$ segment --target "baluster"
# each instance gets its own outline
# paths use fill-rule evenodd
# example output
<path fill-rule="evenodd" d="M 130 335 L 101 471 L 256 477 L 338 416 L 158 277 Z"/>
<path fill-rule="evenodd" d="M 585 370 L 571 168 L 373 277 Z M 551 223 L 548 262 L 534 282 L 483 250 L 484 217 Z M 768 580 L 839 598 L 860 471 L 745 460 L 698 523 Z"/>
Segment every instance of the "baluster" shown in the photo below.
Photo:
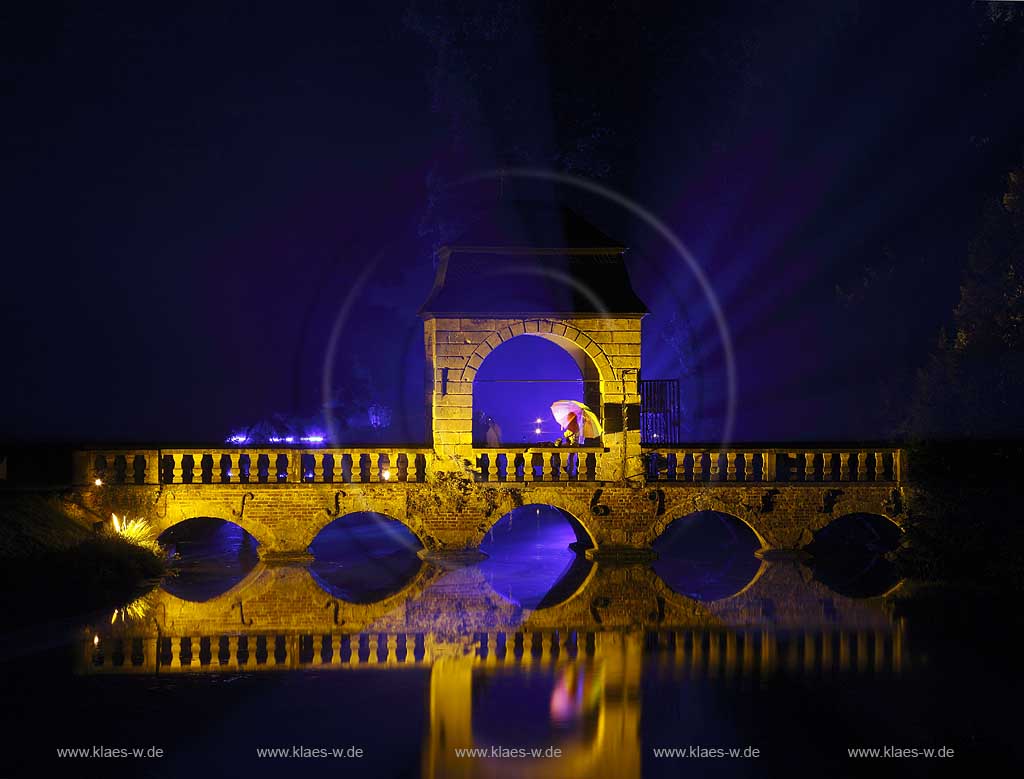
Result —
<path fill-rule="evenodd" d="M 543 465 L 544 479 L 548 481 L 558 481 L 561 461 L 561 453 L 554 452 L 543 458 Z"/>
<path fill-rule="evenodd" d="M 692 673 L 695 677 L 699 677 L 703 670 L 703 634 L 698 631 L 693 631 L 691 635 L 691 657 L 690 668 Z"/>
<path fill-rule="evenodd" d="M 843 672 L 850 670 L 850 648 L 851 636 L 847 633 L 843 631 L 839 631 L 838 636 L 838 671 Z"/>
<path fill-rule="evenodd" d="M 302 460 L 302 450 L 292 449 L 285 453 L 286 460 L 285 477 L 286 482 L 293 483 L 300 483 L 304 481 L 303 465 Z"/>
<path fill-rule="evenodd" d="M 822 481 L 829 482 L 833 481 L 832 474 L 832 468 L 833 454 L 830 452 L 822 452 Z"/>
<path fill-rule="evenodd" d="M 839 452 L 840 474 L 840 481 L 849 481 L 851 476 L 850 465 L 850 452 Z"/>
<path fill-rule="evenodd" d="M 857 453 L 858 468 L 857 466 L 857 481 L 866 481 L 867 477 L 867 453 L 862 451 Z"/>
<path fill-rule="evenodd" d="M 386 644 L 387 652 L 386 663 L 392 665 L 397 663 L 397 647 L 398 641 L 397 634 L 388 634 L 386 637 Z"/>
<path fill-rule="evenodd" d="M 820 658 L 820 670 L 822 675 L 830 675 L 833 670 L 833 647 L 834 633 L 825 631 L 822 635 L 822 648 Z"/>
<path fill-rule="evenodd" d="M 885 481 L 884 455 L 883 452 L 876 452 L 874 454 L 874 482 Z"/>
<path fill-rule="evenodd" d="M 183 639 L 179 638 L 170 638 L 171 652 L 171 668 L 177 669 L 181 669 L 181 647 Z"/>
<path fill-rule="evenodd" d="M 184 453 L 175 453 L 170 455 L 172 459 L 172 464 L 171 483 L 180 484 L 184 483 L 183 467 L 184 461 Z"/>
<path fill-rule="evenodd" d="M 764 482 L 775 482 L 777 479 L 777 453 L 773 451 L 764 452 L 762 464 L 763 478 Z"/>
<path fill-rule="evenodd" d="M 885 635 L 881 630 L 876 630 L 873 635 L 874 637 L 874 662 L 873 671 L 880 672 L 885 670 L 886 663 L 885 640 Z"/>
<path fill-rule="evenodd" d="M 775 634 L 766 630 L 761 632 L 760 637 L 760 671 L 764 674 L 769 674 L 775 670 L 777 659 L 777 648 Z"/>
<path fill-rule="evenodd" d="M 317 451 L 312 453 L 313 460 L 312 469 L 314 475 L 312 480 L 327 483 L 327 453 L 321 451 Z"/>
<path fill-rule="evenodd" d="M 755 669 L 754 646 L 753 635 L 749 632 L 745 632 L 742 656 L 740 661 L 741 665 L 741 675 L 747 676 L 752 675 Z"/>
<path fill-rule="evenodd" d="M 190 637 L 190 668 L 197 668 L 201 665 L 200 660 L 201 638 L 197 636 Z"/>
<path fill-rule="evenodd" d="M 804 468 L 805 466 L 804 475 L 804 481 L 817 481 L 814 466 L 815 452 L 804 452 Z"/>
<path fill-rule="evenodd" d="M 856 635 L 857 669 L 860 673 L 866 671 L 868 666 L 868 643 L 866 630 L 859 630 Z"/>
<path fill-rule="evenodd" d="M 330 635 L 331 656 L 330 663 L 333 667 L 341 664 L 341 635 Z"/>
<path fill-rule="evenodd" d="M 710 461 L 710 469 L 709 480 L 713 482 L 720 480 L 720 457 L 721 453 L 716 450 L 709 453 Z"/>
<path fill-rule="evenodd" d="M 721 653 L 720 649 L 721 641 L 721 636 L 717 633 L 710 633 L 708 637 L 708 650 L 706 658 L 706 667 L 707 677 L 712 679 L 718 676 L 721 659 Z"/>
<path fill-rule="evenodd" d="M 695 482 L 699 482 L 703 481 L 703 459 L 704 453 L 700 451 L 694 451 L 693 454 L 692 480 Z"/>
<path fill-rule="evenodd" d="M 724 663 L 725 675 L 727 678 L 733 675 L 737 669 L 737 660 L 738 656 L 737 645 L 737 637 L 734 632 L 730 631 L 725 635 L 725 650 Z"/>
<path fill-rule="evenodd" d="M 375 632 L 368 634 L 368 662 L 371 664 L 375 664 L 379 663 L 379 634 Z"/>
<path fill-rule="evenodd" d="M 237 636 L 232 635 L 228 637 L 228 660 L 227 665 L 232 668 L 237 668 L 239 664 L 238 657 L 238 647 L 239 641 Z"/>
<path fill-rule="evenodd" d="M 814 637 L 811 633 L 804 631 L 803 636 L 802 670 L 805 674 L 813 674 L 816 669 L 816 650 Z"/>
<path fill-rule="evenodd" d="M 727 467 L 727 481 L 737 481 L 737 468 L 736 461 L 737 453 L 734 451 L 730 451 L 726 453 Z"/>
<path fill-rule="evenodd" d="M 193 484 L 203 484 L 203 470 L 202 463 L 203 453 L 193 454 L 192 481 Z"/>

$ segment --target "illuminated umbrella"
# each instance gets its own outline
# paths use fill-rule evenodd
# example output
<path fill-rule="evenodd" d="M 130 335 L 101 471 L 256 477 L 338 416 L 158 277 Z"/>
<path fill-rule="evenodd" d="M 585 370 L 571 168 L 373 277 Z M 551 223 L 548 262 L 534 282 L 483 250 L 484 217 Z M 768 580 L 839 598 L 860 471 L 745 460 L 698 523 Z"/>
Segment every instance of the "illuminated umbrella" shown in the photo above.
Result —
<path fill-rule="evenodd" d="M 596 414 L 586 405 L 577 401 L 567 400 L 561 400 L 552 404 L 551 411 L 555 419 L 563 429 L 569 424 L 569 414 L 574 412 L 579 423 L 581 436 L 585 439 L 598 437 L 603 434 L 603 430 Z"/>

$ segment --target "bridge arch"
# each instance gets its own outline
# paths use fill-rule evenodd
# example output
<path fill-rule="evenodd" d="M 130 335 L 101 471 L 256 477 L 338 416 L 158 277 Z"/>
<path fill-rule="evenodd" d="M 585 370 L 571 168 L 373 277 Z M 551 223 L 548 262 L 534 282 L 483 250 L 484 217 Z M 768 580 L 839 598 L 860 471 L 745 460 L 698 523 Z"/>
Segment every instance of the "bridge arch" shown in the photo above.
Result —
<path fill-rule="evenodd" d="M 700 496 L 695 497 L 689 496 L 683 500 L 667 506 L 665 511 L 652 522 L 645 537 L 646 544 L 651 545 L 664 534 L 668 527 L 678 520 L 700 513 L 711 512 L 727 516 L 734 520 L 752 533 L 762 550 L 772 546 L 757 528 L 758 523 L 747 513 L 712 497 Z"/>
<path fill-rule="evenodd" d="M 157 542 L 173 559 L 172 565 L 175 575 L 166 578 L 161 585 L 167 592 L 185 601 L 200 603 L 214 601 L 226 593 L 233 591 L 243 582 L 247 581 L 258 565 L 257 551 L 259 542 L 239 524 L 220 518 L 199 516 L 183 520 L 164 529 L 157 538 Z"/>
<path fill-rule="evenodd" d="M 901 524 L 894 519 L 881 513 L 866 511 L 853 511 L 841 515 L 833 519 L 814 534 L 814 540 L 809 546 L 833 546 L 840 543 L 863 543 L 871 548 L 889 551 L 897 546 L 905 531 Z"/>
<path fill-rule="evenodd" d="M 584 550 L 594 546 L 593 538 L 574 515 L 564 509 L 544 503 L 531 503 L 512 508 L 491 524 L 479 549 L 489 556 L 479 564 L 480 569 L 498 596 L 515 601 L 525 609 L 539 611 L 568 603 L 584 590 L 597 567 L 583 555 Z"/>
<path fill-rule="evenodd" d="M 422 570 L 424 563 L 417 553 L 424 548 L 422 542 L 399 520 L 378 512 L 363 511 L 350 513 L 335 519 L 321 529 L 308 548 L 314 559 L 308 566 L 309 572 L 319 587 L 336 599 L 351 604 L 366 604 L 379 602 L 405 589 Z"/>
<path fill-rule="evenodd" d="M 483 537 L 493 530 L 495 526 L 514 511 L 524 509 L 556 509 L 571 529 L 575 537 L 572 547 L 574 551 L 580 552 L 597 547 L 597 538 L 588 526 L 570 509 L 549 492 L 541 496 L 539 500 L 513 507 L 496 518 L 486 526 Z"/>
<path fill-rule="evenodd" d="M 467 361 L 466 367 L 462 370 L 461 381 L 470 383 L 475 379 L 481 364 L 493 351 L 504 343 L 520 336 L 532 336 L 542 338 L 556 344 L 570 354 L 580 367 L 582 373 L 587 377 L 586 365 L 592 365 L 601 381 L 612 381 L 616 379 L 615 372 L 603 347 L 579 329 L 566 323 L 548 319 L 527 319 L 509 324 L 494 331 L 477 346 Z"/>

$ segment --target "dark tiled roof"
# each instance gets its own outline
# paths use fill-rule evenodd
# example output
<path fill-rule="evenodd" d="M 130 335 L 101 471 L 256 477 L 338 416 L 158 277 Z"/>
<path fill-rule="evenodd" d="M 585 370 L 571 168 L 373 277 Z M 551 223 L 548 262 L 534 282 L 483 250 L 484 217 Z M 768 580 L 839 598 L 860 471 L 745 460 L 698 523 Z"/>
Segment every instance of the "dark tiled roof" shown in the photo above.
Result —
<path fill-rule="evenodd" d="M 575 314 L 645 314 L 648 310 L 632 288 L 624 260 L 625 248 L 568 208 L 515 207 L 489 212 L 453 244 L 443 247 L 433 290 L 420 315 Z"/>
<path fill-rule="evenodd" d="M 478 247 L 483 246 L 565 248 L 625 248 L 621 243 L 613 239 L 575 211 L 566 207 L 526 201 L 507 201 L 483 210 L 475 215 L 469 225 L 450 245 L 454 247 Z"/>

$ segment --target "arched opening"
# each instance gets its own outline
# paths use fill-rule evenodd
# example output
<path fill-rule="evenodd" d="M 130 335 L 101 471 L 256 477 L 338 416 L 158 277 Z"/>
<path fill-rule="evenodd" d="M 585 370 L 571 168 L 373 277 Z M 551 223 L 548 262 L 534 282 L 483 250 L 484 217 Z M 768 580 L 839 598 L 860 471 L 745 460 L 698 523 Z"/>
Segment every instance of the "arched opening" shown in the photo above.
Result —
<path fill-rule="evenodd" d="M 588 406 L 600 416 L 600 382 L 596 367 L 588 355 L 581 349 L 539 336 L 523 335 L 507 341 L 488 354 L 473 379 L 473 442 L 475 446 L 495 446 L 501 444 L 548 444 L 560 438 L 562 430 L 551 413 L 551 405 L 558 400 L 576 400 Z"/>
<path fill-rule="evenodd" d="M 598 732 L 603 681 L 599 669 L 591 663 L 572 662 L 564 665 L 531 670 L 528 674 L 503 672 L 499 670 L 483 669 L 474 673 L 472 681 L 472 730 L 474 743 L 480 746 L 503 745 L 513 743 L 526 749 L 558 746 L 564 749 L 592 744 Z"/>
<path fill-rule="evenodd" d="M 811 566 L 817 579 L 837 593 L 855 598 L 875 597 L 889 591 L 901 580 L 895 564 L 886 555 L 898 547 L 902 536 L 902 530 L 888 518 L 877 514 L 855 513 L 840 517 L 816 533 L 814 539 L 806 549 L 812 556 Z"/>
<path fill-rule="evenodd" d="M 490 529 L 479 549 L 489 556 L 478 567 L 493 589 L 508 600 L 528 609 L 546 608 L 565 601 L 577 591 L 589 574 L 593 564 L 581 553 L 594 545 L 588 533 L 576 519 L 566 512 L 553 506 L 536 504 L 517 507 L 497 521 Z"/>
<path fill-rule="evenodd" d="M 161 585 L 164 590 L 181 599 L 194 602 L 205 602 L 228 591 L 244 578 L 258 563 L 257 543 L 254 537 L 237 524 L 218 518 L 196 517 L 174 525 L 159 536 L 158 542 L 168 554 L 173 574 L 165 578 Z"/>
<path fill-rule="evenodd" d="M 745 589 L 756 576 L 761 566 L 761 561 L 754 554 L 761 546 L 760 540 L 750 527 L 734 516 L 716 511 L 701 511 L 674 520 L 654 542 L 653 547 L 659 555 L 653 566 L 655 572 L 675 593 L 704 602 L 715 601 L 730 597 Z"/>
<path fill-rule="evenodd" d="M 340 600 L 353 603 L 372 603 L 383 599 L 399 591 L 411 581 L 423 564 L 416 553 L 423 547 L 418 538 L 401 522 L 382 514 L 371 512 L 356 512 L 336 519 L 321 530 L 308 548 L 315 558 L 309 568 L 313 577 L 322 588 Z"/>

